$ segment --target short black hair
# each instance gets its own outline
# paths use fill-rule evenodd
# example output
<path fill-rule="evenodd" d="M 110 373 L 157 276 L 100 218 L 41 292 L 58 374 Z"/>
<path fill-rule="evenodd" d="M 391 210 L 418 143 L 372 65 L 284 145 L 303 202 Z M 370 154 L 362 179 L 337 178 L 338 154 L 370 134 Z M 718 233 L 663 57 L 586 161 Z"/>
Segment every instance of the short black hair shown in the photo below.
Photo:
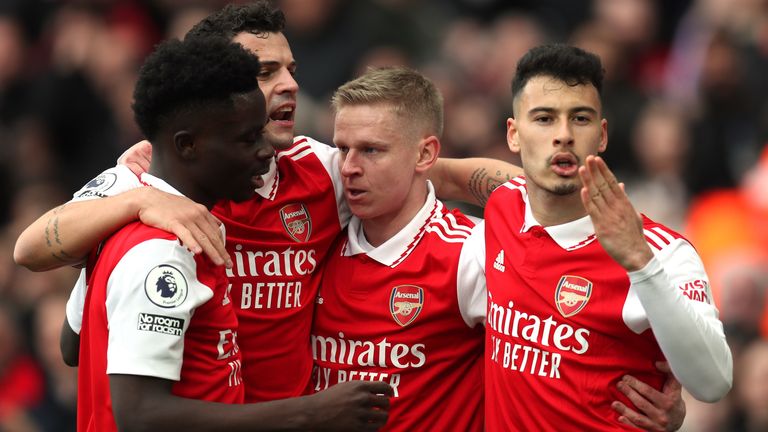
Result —
<path fill-rule="evenodd" d="M 599 96 L 602 92 L 604 73 L 600 58 L 596 55 L 579 48 L 562 44 L 548 44 L 536 47 L 528 51 L 518 62 L 515 76 L 512 82 L 512 94 L 515 99 L 530 79 L 539 76 L 549 76 L 564 82 L 570 86 L 591 84 L 597 89 Z"/>
<path fill-rule="evenodd" d="M 216 36 L 232 40 L 240 32 L 246 32 L 261 36 L 266 33 L 278 33 L 283 32 L 285 25 L 285 17 L 283 12 L 267 0 L 262 0 L 242 5 L 229 4 L 219 11 L 210 15 L 194 26 L 187 34 L 185 38 Z"/>
<path fill-rule="evenodd" d="M 155 50 L 146 60 L 140 71 L 134 94 L 133 108 L 135 119 L 142 132 L 149 140 L 153 140 L 163 125 L 178 114 L 198 110 L 214 104 L 233 104 L 233 96 L 244 94 L 258 89 L 257 77 L 260 67 L 258 57 L 240 45 L 223 38 L 208 37 L 182 41 L 176 40 L 169 40 L 158 45 Z"/>

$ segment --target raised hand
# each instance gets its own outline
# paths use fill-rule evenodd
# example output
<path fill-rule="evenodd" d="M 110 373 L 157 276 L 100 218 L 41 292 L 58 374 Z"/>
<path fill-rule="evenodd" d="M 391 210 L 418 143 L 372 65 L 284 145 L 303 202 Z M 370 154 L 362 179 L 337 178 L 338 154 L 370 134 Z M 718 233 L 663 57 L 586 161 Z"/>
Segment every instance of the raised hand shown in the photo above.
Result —
<path fill-rule="evenodd" d="M 388 384 L 378 381 L 350 381 L 341 383 L 308 397 L 312 404 L 310 415 L 314 416 L 312 423 L 316 431 L 376 431 L 387 422 L 390 403 L 389 399 L 393 394 L 393 390 Z"/>
<path fill-rule="evenodd" d="M 631 376 L 627 376 L 618 383 L 618 389 L 629 398 L 640 413 L 630 408 L 618 401 L 613 402 L 612 408 L 620 414 L 619 421 L 625 424 L 649 431 L 677 431 L 682 425 L 685 417 L 686 407 L 681 394 L 682 386 L 672 373 L 668 362 L 656 362 L 656 368 L 667 374 L 667 380 L 664 384 L 661 392 Z"/>
<path fill-rule="evenodd" d="M 143 140 L 136 144 L 135 144 L 121 154 L 116 163 L 127 166 L 136 176 L 139 176 L 143 173 L 148 172 L 150 166 L 152 153 L 152 146 L 150 142 L 146 140 Z"/>
<path fill-rule="evenodd" d="M 594 226 L 597 239 L 609 255 L 628 271 L 635 271 L 644 267 L 652 259 L 653 254 L 644 237 L 641 217 L 633 207 L 625 192 L 623 183 L 618 183 L 614 175 L 608 168 L 603 159 L 598 156 L 588 156 L 585 161 L 585 165 L 579 168 L 579 172 L 583 185 L 581 192 L 582 203 L 590 216 Z"/>

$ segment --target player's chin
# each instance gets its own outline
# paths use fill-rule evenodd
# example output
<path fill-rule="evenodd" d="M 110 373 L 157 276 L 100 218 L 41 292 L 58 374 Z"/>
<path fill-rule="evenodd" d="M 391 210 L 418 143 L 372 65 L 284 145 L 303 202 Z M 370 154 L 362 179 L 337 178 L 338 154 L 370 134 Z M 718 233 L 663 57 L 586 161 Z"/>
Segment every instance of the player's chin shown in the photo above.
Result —
<path fill-rule="evenodd" d="M 250 186 L 242 189 L 229 195 L 229 199 L 234 202 L 238 203 L 247 201 L 251 199 L 255 193 L 255 191 L 252 186 L 248 185 Z"/>
<path fill-rule="evenodd" d="M 279 150 L 286 149 L 292 146 L 294 137 L 294 132 L 293 128 L 281 127 L 273 123 L 268 123 L 267 132 L 265 138 L 271 144 L 275 150 Z"/>

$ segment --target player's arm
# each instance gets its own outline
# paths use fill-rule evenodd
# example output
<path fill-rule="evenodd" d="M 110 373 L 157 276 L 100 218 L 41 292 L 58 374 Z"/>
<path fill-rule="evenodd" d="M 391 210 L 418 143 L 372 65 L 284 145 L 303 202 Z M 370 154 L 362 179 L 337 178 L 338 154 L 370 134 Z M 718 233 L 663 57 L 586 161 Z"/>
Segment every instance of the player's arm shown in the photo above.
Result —
<path fill-rule="evenodd" d="M 63 323 L 60 338 L 60 349 L 62 354 L 62 358 L 65 364 L 72 367 L 78 366 L 79 362 L 79 347 L 80 341 L 79 334 L 72 329 L 66 317 Z"/>
<path fill-rule="evenodd" d="M 645 238 L 641 219 L 627 197 L 623 189 L 601 158 L 588 156 L 584 167 L 579 170 L 584 186 L 581 191 L 581 199 L 592 220 L 598 240 L 609 255 L 627 270 L 632 287 L 642 305 L 655 337 L 675 375 L 686 389 L 697 399 L 708 402 L 717 401 L 729 391 L 732 384 L 732 357 L 715 307 L 709 302 L 694 301 L 684 296 L 677 287 L 678 283 L 695 279 L 707 281 L 706 274 L 699 258 L 692 246 L 681 240 L 672 242 L 655 257 Z"/>
<path fill-rule="evenodd" d="M 315 395 L 251 404 L 224 404 L 178 397 L 171 393 L 172 381 L 142 375 L 109 375 L 111 396 L 115 418 L 119 431 L 183 430 L 188 432 L 203 431 L 303 431 L 307 430 L 328 431 L 351 431 L 378 430 L 387 420 L 391 387 L 383 382 L 352 381 L 339 384 Z"/>
<path fill-rule="evenodd" d="M 65 203 L 47 212 L 25 229 L 17 240 L 14 251 L 15 262 L 34 271 L 42 271 L 82 262 L 91 249 L 121 226 L 137 219 L 140 196 L 146 192 L 141 188 L 125 192 L 117 196 L 93 200 Z"/>
<path fill-rule="evenodd" d="M 152 187 L 141 187 L 123 192 L 111 197 L 66 203 L 47 212 L 24 230 L 17 240 L 14 252 L 15 262 L 37 272 L 79 263 L 103 240 L 124 225 L 137 220 L 175 234 L 194 253 L 205 252 L 214 263 L 231 265 L 219 227 L 220 222 L 203 206 L 183 197 L 166 193 Z"/>
<path fill-rule="evenodd" d="M 619 401 L 614 401 L 611 406 L 620 415 L 618 419 L 620 423 L 650 431 L 676 431 L 682 426 L 686 412 L 686 407 L 681 394 L 682 386 L 673 375 L 667 362 L 657 362 L 656 367 L 668 375 L 661 392 L 632 376 L 625 376 L 617 385 L 618 389 L 629 398 L 634 405 L 634 409 L 627 406 Z"/>
<path fill-rule="evenodd" d="M 60 335 L 60 349 L 64 363 L 73 367 L 78 366 L 79 362 L 79 355 L 80 339 L 79 334 L 81 330 L 85 304 L 85 298 L 87 293 L 86 272 L 83 268 L 73 288 L 70 293 L 70 296 L 66 304 L 65 316 Z"/>
<path fill-rule="evenodd" d="M 500 185 L 515 177 L 523 174 L 522 168 L 503 161 L 487 158 L 440 158 L 430 171 L 429 178 L 435 187 L 436 195 L 444 200 L 462 201 L 480 206 L 484 206 L 493 190 Z"/>

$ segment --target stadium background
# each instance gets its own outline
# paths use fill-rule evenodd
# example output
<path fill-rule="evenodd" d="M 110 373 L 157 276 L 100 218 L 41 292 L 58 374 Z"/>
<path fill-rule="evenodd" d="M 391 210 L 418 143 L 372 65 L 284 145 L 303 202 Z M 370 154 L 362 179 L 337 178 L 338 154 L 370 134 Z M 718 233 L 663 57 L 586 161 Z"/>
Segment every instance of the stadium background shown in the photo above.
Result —
<path fill-rule="evenodd" d="M 330 143 L 333 119 L 328 102 L 332 90 L 370 65 L 405 64 L 421 70 L 438 84 L 446 99 L 446 121 L 442 156 L 488 156 L 514 161 L 505 144 L 504 125 L 510 110 L 509 86 L 517 59 L 530 47 L 546 41 L 569 42 L 600 54 L 606 67 L 605 114 L 609 121 L 609 146 L 605 158 L 625 182 L 636 208 L 690 237 L 704 259 L 735 358 L 735 387 L 727 399 L 711 406 L 689 399 L 685 431 L 715 431 L 768 430 L 768 323 L 765 298 L 768 285 L 768 47 L 768 0 L 279 0 L 288 20 L 286 34 L 298 63 L 299 103 L 296 131 Z M 69 194 L 107 166 L 128 146 L 141 139 L 129 108 L 138 66 L 159 39 L 183 35 L 190 26 L 226 2 L 217 0 L 0 0 L 0 297 L 0 431 L 73 431 L 77 371 L 62 365 L 58 351 L 58 336 L 67 295 L 77 273 L 72 268 L 35 274 L 12 264 L 13 243 L 21 230 L 48 209 L 68 199 Z"/>

